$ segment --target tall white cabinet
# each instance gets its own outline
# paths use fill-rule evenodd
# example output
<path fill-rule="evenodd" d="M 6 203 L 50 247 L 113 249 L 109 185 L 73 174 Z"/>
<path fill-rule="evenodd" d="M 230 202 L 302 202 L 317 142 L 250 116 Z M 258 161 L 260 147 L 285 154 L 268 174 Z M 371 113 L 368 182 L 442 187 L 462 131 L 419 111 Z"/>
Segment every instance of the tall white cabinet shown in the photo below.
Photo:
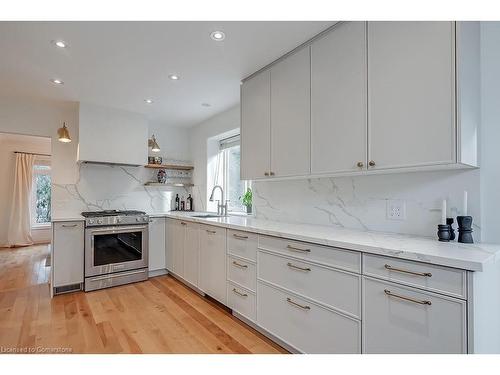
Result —
<path fill-rule="evenodd" d="M 165 273 L 166 263 L 165 240 L 166 231 L 165 218 L 159 217 L 151 217 L 149 225 L 149 251 L 148 255 L 149 269 L 150 276 L 158 274 Z"/>
<path fill-rule="evenodd" d="M 401 167 L 452 163 L 455 159 L 455 22 L 422 22 L 368 22 L 368 94 L 369 154 L 370 168 L 397 168 Z"/>
<path fill-rule="evenodd" d="M 199 288 L 208 295 L 226 305 L 226 229 L 218 227 L 206 225 L 200 225 L 200 229 L 199 233 L 200 239 L 200 279 Z"/>
<path fill-rule="evenodd" d="M 366 71 L 366 22 L 349 22 L 341 25 L 334 31 L 313 43 L 311 49 L 311 173 L 316 174 L 333 173 L 349 171 L 356 171 L 365 167 L 367 162 L 367 128 L 366 115 L 367 109 L 366 88 L 367 84 Z"/>

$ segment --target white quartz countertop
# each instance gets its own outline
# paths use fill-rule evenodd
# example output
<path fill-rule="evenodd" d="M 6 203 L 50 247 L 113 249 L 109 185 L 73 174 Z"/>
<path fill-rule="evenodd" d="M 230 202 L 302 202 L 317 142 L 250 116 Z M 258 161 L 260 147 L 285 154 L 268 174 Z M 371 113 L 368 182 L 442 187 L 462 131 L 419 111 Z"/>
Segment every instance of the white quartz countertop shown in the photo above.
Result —
<path fill-rule="evenodd" d="M 304 224 L 295 224 L 263 220 L 248 216 L 232 216 L 212 218 L 196 218 L 192 216 L 203 213 L 170 211 L 172 212 L 149 214 L 151 216 L 172 218 L 262 234 L 291 239 L 363 252 L 451 267 L 474 271 L 481 271 L 485 263 L 500 261 L 500 245 L 486 244 L 463 244 L 455 242 L 441 242 L 433 238 L 387 233 L 352 230 L 327 226 Z"/>

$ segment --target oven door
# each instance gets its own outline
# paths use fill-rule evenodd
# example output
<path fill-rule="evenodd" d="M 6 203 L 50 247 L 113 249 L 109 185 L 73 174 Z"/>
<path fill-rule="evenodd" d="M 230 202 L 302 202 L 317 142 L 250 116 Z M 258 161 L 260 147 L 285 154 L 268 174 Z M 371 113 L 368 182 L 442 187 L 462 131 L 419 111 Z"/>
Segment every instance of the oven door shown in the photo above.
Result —
<path fill-rule="evenodd" d="M 148 225 L 124 226 L 107 227 L 87 228 L 85 231 L 85 277 L 91 276 L 108 274 L 121 271 L 148 267 Z"/>

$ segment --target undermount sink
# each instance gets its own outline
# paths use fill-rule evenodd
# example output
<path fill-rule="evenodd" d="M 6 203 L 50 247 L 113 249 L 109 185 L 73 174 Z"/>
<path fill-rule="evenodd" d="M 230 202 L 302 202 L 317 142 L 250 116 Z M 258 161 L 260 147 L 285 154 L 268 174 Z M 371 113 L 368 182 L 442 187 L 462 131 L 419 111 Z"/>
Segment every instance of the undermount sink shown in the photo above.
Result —
<path fill-rule="evenodd" d="M 197 215 L 193 215 L 190 217 L 199 218 L 216 218 L 223 217 L 222 215 L 212 214 L 201 214 Z"/>

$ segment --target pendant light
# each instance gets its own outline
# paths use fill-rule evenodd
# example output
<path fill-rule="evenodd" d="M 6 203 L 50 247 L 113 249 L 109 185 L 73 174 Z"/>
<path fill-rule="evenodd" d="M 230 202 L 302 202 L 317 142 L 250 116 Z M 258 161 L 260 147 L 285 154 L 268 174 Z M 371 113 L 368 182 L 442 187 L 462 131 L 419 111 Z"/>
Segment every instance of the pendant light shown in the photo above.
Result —
<path fill-rule="evenodd" d="M 66 126 L 65 122 L 63 122 L 63 127 L 59 128 L 58 131 L 58 139 L 60 142 L 67 143 L 71 142 L 71 140 L 68 129 Z"/>
<path fill-rule="evenodd" d="M 151 151 L 156 152 L 160 152 L 160 148 L 158 144 L 154 135 L 152 135 L 151 139 L 148 140 L 148 146 L 151 147 Z"/>

